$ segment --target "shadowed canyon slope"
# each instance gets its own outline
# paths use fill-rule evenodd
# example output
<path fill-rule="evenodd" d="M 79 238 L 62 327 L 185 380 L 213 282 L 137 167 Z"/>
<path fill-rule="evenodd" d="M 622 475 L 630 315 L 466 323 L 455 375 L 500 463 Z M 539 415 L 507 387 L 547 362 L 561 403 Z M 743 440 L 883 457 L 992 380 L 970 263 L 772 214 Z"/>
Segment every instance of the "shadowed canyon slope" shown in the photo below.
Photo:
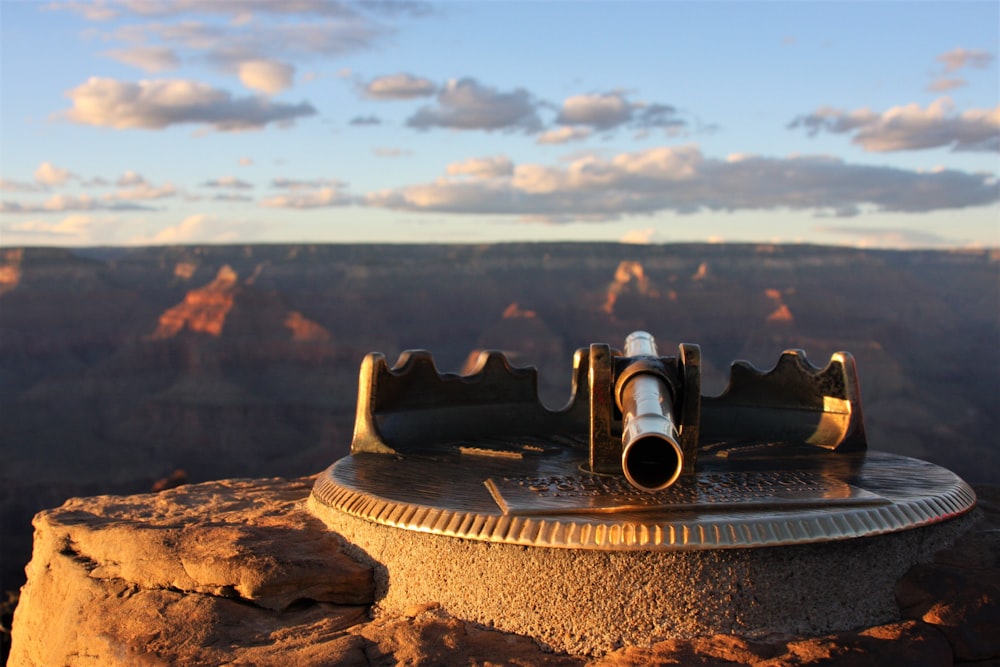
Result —
<path fill-rule="evenodd" d="M 30 516 L 73 495 L 149 490 L 155 481 L 183 468 L 192 481 L 238 476 L 299 475 L 316 472 L 347 452 L 353 421 L 358 364 L 367 351 L 382 351 L 392 361 L 404 348 L 429 348 L 441 370 L 459 371 L 476 347 L 507 350 L 515 364 L 539 366 L 542 398 L 553 408 L 568 399 L 572 352 L 596 340 L 617 345 L 635 328 L 654 332 L 663 354 L 674 354 L 680 341 L 702 345 L 707 394 L 724 389 L 730 361 L 743 358 L 767 370 L 785 348 L 804 348 L 814 364 L 822 366 L 837 349 L 851 351 L 858 360 L 870 446 L 932 460 L 974 481 L 1000 483 L 1000 458 L 996 446 L 1000 417 L 1000 256 L 995 252 L 871 251 L 803 246 L 514 244 L 489 246 L 279 246 L 0 250 L 0 518 L 3 537 L 3 589 L 19 585 L 30 547 Z"/>

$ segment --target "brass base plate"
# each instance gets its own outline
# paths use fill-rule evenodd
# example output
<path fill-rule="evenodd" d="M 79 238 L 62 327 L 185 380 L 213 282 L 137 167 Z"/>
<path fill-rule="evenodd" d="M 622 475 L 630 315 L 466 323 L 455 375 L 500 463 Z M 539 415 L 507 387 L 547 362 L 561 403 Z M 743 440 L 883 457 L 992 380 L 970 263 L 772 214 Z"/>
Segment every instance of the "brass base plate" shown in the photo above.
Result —
<path fill-rule="evenodd" d="M 386 526 L 467 539 L 540 547 L 606 550 L 687 550 L 755 547 L 832 541 L 894 532 L 940 522 L 972 509 L 976 495 L 964 481 L 944 468 L 916 459 L 874 451 L 817 457 L 790 457 L 739 461 L 709 461 L 697 473 L 658 493 L 635 490 L 619 477 L 587 474 L 572 453 L 551 453 L 558 449 L 541 447 L 516 456 L 496 456 L 487 449 L 467 448 L 453 454 L 423 457 L 360 453 L 342 459 L 319 475 L 312 494 L 322 505 Z"/>

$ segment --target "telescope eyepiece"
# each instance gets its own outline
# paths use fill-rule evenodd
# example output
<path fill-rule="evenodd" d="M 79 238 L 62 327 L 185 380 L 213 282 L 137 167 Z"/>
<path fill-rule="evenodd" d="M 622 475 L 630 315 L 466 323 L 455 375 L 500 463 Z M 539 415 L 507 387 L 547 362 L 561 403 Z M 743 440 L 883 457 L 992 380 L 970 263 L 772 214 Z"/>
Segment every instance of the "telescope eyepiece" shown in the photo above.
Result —
<path fill-rule="evenodd" d="M 658 434 L 649 434 L 633 440 L 627 444 L 622 453 L 622 469 L 627 480 L 634 486 L 644 491 L 653 492 L 667 488 L 677 480 L 681 472 L 683 456 L 680 446 L 674 439 Z"/>

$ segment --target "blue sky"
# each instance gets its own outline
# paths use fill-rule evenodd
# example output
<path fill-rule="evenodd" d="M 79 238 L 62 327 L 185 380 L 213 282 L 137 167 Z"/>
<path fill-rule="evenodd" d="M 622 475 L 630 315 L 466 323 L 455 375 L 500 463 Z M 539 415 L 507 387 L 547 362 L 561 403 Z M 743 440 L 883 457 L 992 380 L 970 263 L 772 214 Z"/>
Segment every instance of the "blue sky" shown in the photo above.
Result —
<path fill-rule="evenodd" d="M 2 69 L 0 109 L 0 244 L 7 246 L 291 242 L 471 242 L 571 240 L 800 242 L 893 247 L 976 247 L 1000 245 L 1000 76 L 1000 3 L 555 2 L 343 3 L 330 0 L 123 0 L 119 2 L 0 2 Z"/>

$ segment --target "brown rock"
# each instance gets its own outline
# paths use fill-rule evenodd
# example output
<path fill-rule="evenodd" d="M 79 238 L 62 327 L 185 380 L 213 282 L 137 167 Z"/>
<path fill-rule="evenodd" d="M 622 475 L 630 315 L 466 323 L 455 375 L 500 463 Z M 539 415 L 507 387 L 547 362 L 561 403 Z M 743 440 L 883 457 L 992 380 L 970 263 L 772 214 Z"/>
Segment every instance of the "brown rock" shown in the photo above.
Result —
<path fill-rule="evenodd" d="M 949 640 L 957 660 L 977 661 L 1000 657 L 1000 487 L 979 485 L 976 489 L 981 518 L 973 528 L 950 548 L 936 554 L 933 562 L 914 566 L 896 585 L 896 596 L 903 617 L 922 620 L 939 628 Z"/>
<path fill-rule="evenodd" d="M 839 633 L 819 637 L 778 641 L 751 641 L 727 635 L 660 642 L 648 648 L 629 648 L 614 652 L 593 663 L 594 667 L 628 667 L 653 664 L 710 667 L 749 665 L 753 667 L 781 667 L 789 665 L 827 665 L 839 667 L 879 667 L 883 665 L 906 665 L 910 667 L 943 667 L 952 665 L 952 655 L 948 643 L 940 633 L 926 624 L 911 621 L 875 627 L 857 632 Z"/>
<path fill-rule="evenodd" d="M 389 617 L 353 627 L 349 632 L 368 641 L 366 655 L 372 667 L 399 665 L 425 666 L 458 664 L 465 665 L 505 665 L 571 667 L 585 665 L 583 659 L 560 654 L 545 653 L 531 638 L 489 630 L 452 618 L 436 607 L 407 610 L 412 616 Z"/>
<path fill-rule="evenodd" d="M 299 507 L 313 480 L 233 480 L 186 486 L 157 494 L 77 499 L 36 516 L 34 553 L 14 621 L 11 665 L 89 664 L 112 665 L 155 664 L 284 664 L 364 664 L 362 642 L 341 631 L 365 619 L 372 596 L 372 572 L 341 552 L 336 536 Z"/>

